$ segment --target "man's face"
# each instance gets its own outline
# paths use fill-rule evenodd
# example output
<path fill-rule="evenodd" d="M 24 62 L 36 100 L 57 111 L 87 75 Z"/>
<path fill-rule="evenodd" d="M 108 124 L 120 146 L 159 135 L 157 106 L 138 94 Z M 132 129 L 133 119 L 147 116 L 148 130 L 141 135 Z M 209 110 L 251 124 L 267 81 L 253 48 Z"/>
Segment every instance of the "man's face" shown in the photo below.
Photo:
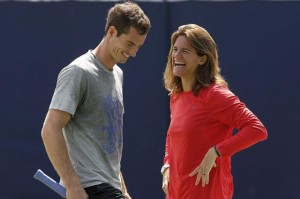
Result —
<path fill-rule="evenodd" d="M 139 49 L 143 44 L 146 38 L 147 34 L 143 35 L 140 35 L 136 30 L 136 29 L 131 27 L 128 33 L 126 34 L 121 34 L 121 35 L 117 37 L 117 33 L 116 29 L 115 32 L 112 36 L 111 41 L 111 50 L 110 52 L 112 57 L 116 62 L 117 63 L 126 63 L 129 57 L 135 57 Z"/>

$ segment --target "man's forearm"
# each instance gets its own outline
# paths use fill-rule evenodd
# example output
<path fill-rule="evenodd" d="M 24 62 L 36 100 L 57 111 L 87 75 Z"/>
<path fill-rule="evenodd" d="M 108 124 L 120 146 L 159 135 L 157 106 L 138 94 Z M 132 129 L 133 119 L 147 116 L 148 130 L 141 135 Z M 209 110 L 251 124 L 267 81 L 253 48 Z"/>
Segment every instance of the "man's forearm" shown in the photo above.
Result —
<path fill-rule="evenodd" d="M 53 166 L 63 182 L 66 187 L 71 186 L 75 183 L 75 184 L 79 183 L 79 180 L 76 174 L 72 165 L 68 154 L 66 145 L 62 131 L 62 129 L 58 128 L 46 123 L 43 127 L 42 132 L 42 137 L 45 147 L 46 151 L 51 162 Z"/>
<path fill-rule="evenodd" d="M 127 190 L 127 186 L 126 188 L 125 182 L 121 171 L 120 173 L 120 179 L 123 193 L 128 193 Z"/>

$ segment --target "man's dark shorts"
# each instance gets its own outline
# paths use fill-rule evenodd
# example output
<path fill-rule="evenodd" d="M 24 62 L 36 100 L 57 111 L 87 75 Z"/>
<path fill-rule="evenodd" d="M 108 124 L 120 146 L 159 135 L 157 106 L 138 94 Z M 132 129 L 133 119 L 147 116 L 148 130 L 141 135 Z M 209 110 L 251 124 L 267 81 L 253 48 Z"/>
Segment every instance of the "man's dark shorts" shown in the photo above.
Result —
<path fill-rule="evenodd" d="M 85 188 L 85 190 L 89 197 L 89 199 L 125 199 L 125 198 L 122 194 L 122 192 L 118 189 L 114 188 L 114 187 L 107 183 L 103 183 L 101 184 Z"/>

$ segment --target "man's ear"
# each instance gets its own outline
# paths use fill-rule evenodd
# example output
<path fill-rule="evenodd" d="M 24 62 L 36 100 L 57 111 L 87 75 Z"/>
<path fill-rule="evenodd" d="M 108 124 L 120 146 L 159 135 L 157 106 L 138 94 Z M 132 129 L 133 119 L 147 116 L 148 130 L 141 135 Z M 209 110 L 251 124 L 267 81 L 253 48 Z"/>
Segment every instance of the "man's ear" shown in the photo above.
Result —
<path fill-rule="evenodd" d="M 207 60 L 207 56 L 206 55 L 202 55 L 201 57 L 200 55 L 199 62 L 200 66 L 201 65 L 205 64 Z"/>
<path fill-rule="evenodd" d="M 117 31 L 115 27 L 114 26 L 110 26 L 107 32 L 107 36 L 112 37 L 112 36 L 116 36 L 117 35 Z"/>

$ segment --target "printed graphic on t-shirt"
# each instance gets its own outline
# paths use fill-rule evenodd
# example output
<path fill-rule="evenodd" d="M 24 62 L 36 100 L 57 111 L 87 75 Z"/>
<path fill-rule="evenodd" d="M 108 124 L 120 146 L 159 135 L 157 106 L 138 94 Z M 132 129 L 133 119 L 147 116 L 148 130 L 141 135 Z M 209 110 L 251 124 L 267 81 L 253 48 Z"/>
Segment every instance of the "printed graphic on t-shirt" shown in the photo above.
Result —
<path fill-rule="evenodd" d="M 102 145 L 103 149 L 109 154 L 112 154 L 116 152 L 116 150 L 121 150 L 122 144 L 122 137 L 123 121 L 122 116 L 123 118 L 123 110 L 122 105 L 118 99 L 111 96 L 107 96 L 104 100 L 105 112 L 108 119 L 108 126 L 104 126 L 102 130 L 106 133 L 107 136 L 106 143 Z"/>

